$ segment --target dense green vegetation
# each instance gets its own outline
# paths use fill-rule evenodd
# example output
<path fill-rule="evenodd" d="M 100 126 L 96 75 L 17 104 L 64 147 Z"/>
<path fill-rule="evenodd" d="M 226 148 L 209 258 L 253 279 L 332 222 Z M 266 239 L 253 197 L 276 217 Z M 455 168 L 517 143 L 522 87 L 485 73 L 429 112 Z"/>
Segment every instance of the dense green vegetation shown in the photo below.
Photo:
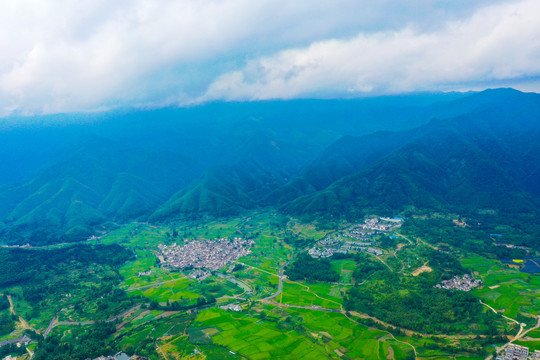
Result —
<path fill-rule="evenodd" d="M 7 295 L 3 294 L 5 295 L 0 296 L 0 311 L 7 309 L 10 307 L 9 301 L 7 297 Z"/>
<path fill-rule="evenodd" d="M 39 360 L 84 360 L 90 358 L 96 358 L 102 355 L 108 355 L 112 353 L 112 349 L 107 347 L 108 337 L 115 332 L 115 324 L 102 322 L 85 329 L 83 328 L 77 329 L 67 338 L 63 338 L 58 334 L 53 334 L 46 339 L 39 343 L 38 348 L 35 353 L 34 359 Z"/>
<path fill-rule="evenodd" d="M 339 279 L 339 275 L 331 266 L 330 262 L 327 258 L 321 259 L 315 259 L 306 253 L 302 253 L 287 267 L 285 273 L 289 278 L 289 279 L 294 281 L 299 280 L 305 280 L 311 282 L 317 281 L 332 282 L 337 282 Z"/>
<path fill-rule="evenodd" d="M 128 324 L 126 327 L 117 332 L 111 344 L 111 346 L 122 350 L 129 354 L 137 354 L 154 359 L 159 358 L 156 348 L 158 345 L 164 351 L 178 355 L 180 357 L 184 357 L 193 351 L 194 345 L 188 341 L 186 334 L 195 316 L 186 312 L 182 312 L 165 318 L 152 318 L 153 313 L 148 314 L 150 321 L 141 321 Z"/>
<path fill-rule="evenodd" d="M 540 190 L 535 179 L 537 170 L 527 164 L 537 163 L 539 96 L 506 89 L 500 89 L 466 96 L 466 101 L 451 101 L 453 96 L 446 96 L 444 102 L 431 106 L 425 105 L 442 99 L 435 95 L 423 99 L 420 106 L 403 106 L 403 100 L 389 98 L 382 100 L 272 102 L 252 104 L 216 104 L 190 109 L 125 114 L 116 119 L 58 129 L 54 127 L 41 129 L 23 128 L 13 132 L 0 132 L 0 137 L 6 144 L 25 143 L 35 151 L 0 151 L 11 176 L 0 175 L 0 234 L 5 242 L 17 244 L 43 244 L 78 241 L 131 220 L 169 221 L 176 218 L 202 218 L 206 215 L 221 216 L 237 215 L 247 210 L 272 205 L 292 214 L 309 216 L 324 214 L 328 218 L 360 218 L 371 210 L 400 211 L 411 205 L 421 209 L 456 210 L 484 208 L 506 209 L 514 213 L 536 211 L 540 203 Z M 53 144 L 43 140 L 30 145 L 24 137 L 39 138 L 35 133 L 47 135 Z M 35 162 L 17 161 L 17 156 L 36 157 Z M 50 145 L 51 150 L 40 153 Z"/>
<path fill-rule="evenodd" d="M 522 258 L 527 256 L 527 250 L 518 248 L 509 248 L 505 246 L 495 246 L 496 242 L 505 243 L 530 247 L 534 247 L 540 234 L 539 224 L 534 214 L 509 214 L 505 213 L 501 214 L 490 212 L 483 214 L 477 212 L 463 216 L 431 216 L 412 218 L 405 223 L 402 231 L 414 238 L 418 237 L 426 239 L 433 243 L 449 244 L 459 249 L 485 255 L 499 259 L 504 257 L 513 258 Z M 452 220 L 460 218 L 466 222 L 466 227 L 456 226 Z M 489 235 L 494 233 L 501 236 L 494 237 Z"/>
<path fill-rule="evenodd" d="M 435 283 L 434 279 L 425 279 L 430 275 L 420 276 L 413 278 L 406 278 L 387 272 L 381 272 L 370 279 L 370 281 L 351 289 L 344 303 L 347 309 L 354 310 L 370 314 L 393 325 L 420 332 L 436 334 L 441 333 L 449 334 L 458 333 L 468 328 L 471 323 L 477 324 L 481 327 L 479 333 L 493 335 L 498 333 L 493 323 L 495 318 L 494 314 L 485 312 L 474 296 L 461 291 L 450 291 L 434 288 Z"/>
<path fill-rule="evenodd" d="M 9 288 L 17 302 L 24 302 L 24 316 L 26 320 L 41 326 L 45 325 L 57 311 L 63 307 L 74 306 L 71 312 L 76 319 L 104 319 L 114 314 L 122 308 L 132 303 L 133 299 L 128 299 L 123 291 L 114 288 L 121 278 L 117 269 L 125 262 L 134 256 L 131 252 L 117 245 L 102 245 L 96 246 L 80 245 L 46 250 L 38 249 L 0 248 L 0 288 Z"/>
<path fill-rule="evenodd" d="M 386 271 L 386 268 L 381 262 L 371 259 L 368 255 L 359 254 L 356 258 L 356 266 L 353 273 L 353 277 L 356 283 L 360 282 L 369 278 L 377 272 L 380 271 Z"/>
<path fill-rule="evenodd" d="M 357 257 L 358 264 L 354 274 L 357 279 L 356 284 L 348 293 L 344 301 L 344 305 L 347 309 L 369 314 L 384 321 L 399 327 L 425 333 L 435 334 L 440 333 L 448 334 L 459 333 L 468 328 L 471 324 L 475 324 L 475 333 L 494 335 L 498 333 L 495 323 L 496 316 L 490 312 L 486 312 L 475 296 L 462 291 L 450 291 L 434 287 L 440 282 L 468 272 L 454 256 L 428 247 L 419 247 L 416 254 L 429 262 L 431 271 L 422 273 L 417 276 L 405 276 L 396 272 L 391 272 L 385 267 L 361 257 Z M 368 277 L 369 281 L 357 282 Z"/>
<path fill-rule="evenodd" d="M 3 336 L 11 333 L 15 328 L 15 323 L 12 315 L 0 313 L 0 336 Z"/>
<path fill-rule="evenodd" d="M 0 248 L 0 288 L 16 285 L 24 282 L 27 284 L 31 279 L 33 283 L 43 282 L 49 276 L 58 277 L 62 275 L 67 275 L 70 271 L 69 267 L 73 265 L 76 269 L 81 270 L 92 264 L 104 266 L 116 267 L 123 263 L 132 257 L 131 253 L 118 245 L 102 246 L 74 245 L 70 247 L 47 250 L 40 250 L 13 248 Z M 41 270 L 46 268 L 47 272 Z"/>
<path fill-rule="evenodd" d="M 25 354 L 26 352 L 26 348 L 25 346 L 21 346 L 19 347 L 15 344 L 12 344 L 1 347 L 0 348 L 0 358 L 3 358 L 9 355 L 16 356 L 20 356 Z"/>
<path fill-rule="evenodd" d="M 337 217 L 359 218 L 374 210 L 384 211 L 390 213 L 404 210 L 411 207 L 444 211 L 472 211 L 484 208 L 503 210 L 513 213 L 526 213 L 537 212 L 540 201 L 540 190 L 535 180 L 538 170 L 529 164 L 539 162 L 538 139 L 540 102 L 535 94 L 525 95 L 515 91 L 499 91 L 505 94 L 504 98 L 460 117 L 436 120 L 415 129 L 398 133 L 377 133 L 342 141 L 329 148 L 310 171 L 296 179 L 304 193 L 297 193 L 283 207 L 288 213 L 312 216 L 316 214 Z M 497 96 L 493 91 L 476 94 L 476 98 Z M 337 161 L 337 172 L 334 166 L 337 158 L 347 161 L 346 166 Z M 310 186 L 311 178 L 322 182 Z M 474 101 L 474 96 L 468 100 Z"/>
<path fill-rule="evenodd" d="M 97 135 L 88 136 L 84 127 L 82 145 L 66 136 L 63 149 L 44 150 L 52 158 L 41 161 L 38 172 L 9 161 L 21 174 L 0 175 L 0 238 L 7 244 L 31 244 L 33 248 L 0 247 L 0 339 L 31 335 L 37 360 L 88 359 L 122 350 L 157 360 L 165 358 L 252 359 L 287 358 L 341 359 L 482 358 L 493 344 L 502 344 L 519 330 L 517 322 L 532 327 L 540 310 L 540 277 L 519 271 L 524 259 L 538 256 L 540 189 L 537 182 L 540 147 L 539 97 L 508 90 L 489 91 L 427 108 L 392 108 L 377 105 L 377 100 L 356 101 L 241 104 L 214 104 L 202 109 L 163 110 L 151 130 L 147 123 L 153 112 L 124 115 L 126 119 L 88 125 Z M 190 271 L 163 264 L 158 245 L 238 236 L 255 240 L 249 254 L 217 271 L 201 282 L 190 277 Z M 343 239 L 358 221 L 373 215 L 403 217 L 405 221 L 382 233 L 357 235 L 379 251 L 360 251 L 315 260 L 305 251 L 327 236 Z M 485 282 L 470 292 L 435 288 L 442 281 L 466 273 Z M 57 317 L 61 321 L 44 340 L 45 328 Z M 369 126 L 362 116 L 377 116 L 381 121 Z M 523 342 L 536 345 L 538 330 Z M 280 280 L 280 271 L 286 262 L 285 277 Z M 7 295 L 15 302 L 12 315 Z M 299 112 L 298 104 L 313 106 Z M 392 130 L 365 135 L 375 129 Z M 501 258 L 517 259 L 504 265 Z M 0 139 L 13 139 L 1 131 Z M 222 305 L 241 305 L 230 310 Z M 57 135 L 65 130 L 47 130 Z M 416 114 L 414 122 L 404 121 Z"/>

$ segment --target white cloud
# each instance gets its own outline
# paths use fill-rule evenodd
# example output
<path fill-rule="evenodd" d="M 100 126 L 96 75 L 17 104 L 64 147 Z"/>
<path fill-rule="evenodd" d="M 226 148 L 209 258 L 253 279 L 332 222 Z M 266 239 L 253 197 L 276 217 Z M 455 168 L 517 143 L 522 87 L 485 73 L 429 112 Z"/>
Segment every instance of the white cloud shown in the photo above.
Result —
<path fill-rule="evenodd" d="M 122 106 L 158 106 L 192 102 L 198 99 L 241 99 L 306 96 L 315 93 L 339 95 L 349 90 L 354 92 L 410 90 L 416 76 L 422 79 L 414 88 L 446 81 L 468 81 L 476 77 L 526 76 L 538 62 L 538 47 L 533 55 L 535 14 L 539 13 L 533 2 L 478 9 L 496 0 L 481 0 L 450 6 L 446 0 L 412 0 L 405 5 L 401 0 L 193 0 L 120 0 L 112 2 L 103 0 L 3 0 L 0 6 L 0 115 L 89 111 Z M 439 41 L 445 41 L 455 51 L 469 50 L 468 60 L 449 59 Z M 502 59 L 512 55 L 517 58 L 516 64 L 502 66 Z M 463 23 L 457 20 L 475 10 L 477 14 Z M 435 72 L 429 56 L 434 56 L 441 67 Z M 457 64 L 461 61 L 463 74 L 455 78 Z M 506 54 L 502 50 L 507 44 L 514 53 Z M 486 13 L 491 22 L 485 23 L 480 18 Z M 500 59 L 488 60 L 489 53 Z M 482 43 L 478 46 L 471 43 L 475 39 Z M 473 37 L 469 39 L 466 31 L 472 31 Z M 439 30 L 444 21 L 451 22 Z M 453 34 L 459 35 L 459 39 L 452 39 Z"/>
<path fill-rule="evenodd" d="M 318 95 L 334 96 L 349 93 L 358 95 L 398 93 L 422 90 L 451 90 L 466 84 L 498 82 L 502 80 L 518 80 L 540 76 L 540 1 L 530 0 L 505 4 L 493 5 L 479 10 L 465 20 L 456 20 L 444 23 L 435 31 L 422 31 L 409 26 L 397 31 L 386 31 L 374 33 L 361 33 L 347 40 L 328 40 L 315 42 L 308 46 L 280 51 L 273 55 L 250 60 L 242 69 L 222 75 L 211 85 L 206 93 L 199 101 L 220 99 L 231 100 L 288 98 Z"/>

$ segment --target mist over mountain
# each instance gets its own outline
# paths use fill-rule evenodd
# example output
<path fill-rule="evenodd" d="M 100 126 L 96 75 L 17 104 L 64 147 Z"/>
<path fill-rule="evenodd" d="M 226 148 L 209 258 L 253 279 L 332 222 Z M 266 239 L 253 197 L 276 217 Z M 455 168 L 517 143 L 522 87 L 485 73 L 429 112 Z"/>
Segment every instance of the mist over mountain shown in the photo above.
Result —
<path fill-rule="evenodd" d="M 438 209 L 465 208 L 499 208 L 518 211 L 537 209 L 540 197 L 540 145 L 540 96 L 506 88 L 475 93 L 427 94 L 354 100 L 306 100 L 211 104 L 193 108 L 96 114 L 45 117 L 5 122 L 0 131 L 0 231 L 3 241 L 13 243 L 46 243 L 81 240 L 112 224 L 137 220 L 159 222 L 186 216 L 228 216 L 259 207 L 273 206 L 293 215 L 326 216 L 355 216 L 371 210 L 396 211 L 409 206 Z"/>

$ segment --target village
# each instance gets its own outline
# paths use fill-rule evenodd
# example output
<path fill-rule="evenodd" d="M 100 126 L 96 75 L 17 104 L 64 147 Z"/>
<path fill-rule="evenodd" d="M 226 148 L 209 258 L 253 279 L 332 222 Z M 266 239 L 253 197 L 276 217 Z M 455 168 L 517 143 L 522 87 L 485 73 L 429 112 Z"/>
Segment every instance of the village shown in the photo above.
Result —
<path fill-rule="evenodd" d="M 179 268 L 187 268 L 206 269 L 212 271 L 220 269 L 239 258 L 251 253 L 250 247 L 254 244 L 253 240 L 249 240 L 237 237 L 231 240 L 224 238 L 217 240 L 196 240 L 187 242 L 183 247 L 175 243 L 169 246 L 161 244 L 158 247 L 166 264 L 172 267 Z M 201 272 L 197 277 L 205 277 L 205 273 Z"/>
<path fill-rule="evenodd" d="M 373 236 L 379 234 L 384 234 L 402 225 L 403 219 L 399 218 L 367 218 L 362 224 L 354 225 L 342 231 L 338 234 L 333 234 L 329 235 L 312 247 L 308 252 L 313 258 L 324 258 L 332 256 L 335 254 L 346 254 L 353 251 L 364 251 L 379 256 L 384 252 L 374 246 Z"/>
<path fill-rule="evenodd" d="M 526 359 L 536 360 L 540 359 L 540 350 L 536 350 L 532 353 L 529 352 L 529 348 L 527 347 L 514 344 L 510 344 L 506 349 L 504 353 L 496 357 L 496 360 L 528 360 Z"/>
<path fill-rule="evenodd" d="M 466 274 L 461 277 L 457 276 L 449 280 L 443 280 L 441 284 L 434 285 L 437 288 L 441 288 L 449 290 L 455 289 L 467 292 L 481 285 L 482 281 L 477 279 L 473 279 L 469 274 Z"/>

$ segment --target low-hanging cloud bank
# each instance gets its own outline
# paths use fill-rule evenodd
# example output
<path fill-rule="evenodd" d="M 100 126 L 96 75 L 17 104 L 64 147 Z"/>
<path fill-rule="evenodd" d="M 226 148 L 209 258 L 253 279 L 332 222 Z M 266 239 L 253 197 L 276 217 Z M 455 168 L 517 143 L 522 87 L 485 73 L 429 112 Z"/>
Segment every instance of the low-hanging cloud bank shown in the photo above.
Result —
<path fill-rule="evenodd" d="M 361 33 L 351 39 L 319 41 L 305 47 L 280 51 L 274 55 L 250 60 L 242 69 L 221 75 L 209 88 L 200 101 L 220 99 L 233 100 L 287 98 L 318 95 L 345 95 L 388 94 L 427 90 L 449 90 L 482 84 L 498 83 L 502 81 L 518 82 L 540 76 L 540 2 L 533 0 L 487 7 L 478 11 L 468 19 L 446 23 L 434 32 L 421 32 L 410 26 L 398 31 L 388 31 L 369 34 Z"/>
<path fill-rule="evenodd" d="M 0 10 L 0 115 L 93 111 L 122 107 L 184 105 L 216 100 L 247 100 L 319 96 L 332 97 L 395 93 L 422 90 L 466 89 L 472 84 L 506 80 L 510 83 L 540 75 L 540 3 L 534 1 L 480 0 L 453 5 L 444 0 L 418 0 L 405 4 L 401 1 L 336 0 L 220 0 L 88 1 L 17 0 L 1 2 Z"/>

